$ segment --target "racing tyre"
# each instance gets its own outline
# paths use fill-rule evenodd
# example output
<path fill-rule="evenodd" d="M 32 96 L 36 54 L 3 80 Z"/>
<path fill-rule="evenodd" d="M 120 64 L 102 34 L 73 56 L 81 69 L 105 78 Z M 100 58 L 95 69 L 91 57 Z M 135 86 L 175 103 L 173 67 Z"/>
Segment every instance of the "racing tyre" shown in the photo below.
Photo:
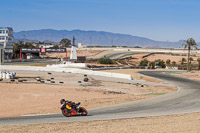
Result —
<path fill-rule="evenodd" d="M 63 108 L 62 113 L 65 117 L 70 117 L 71 115 L 71 113 L 66 110 L 68 109 L 64 109 Z"/>
<path fill-rule="evenodd" d="M 86 116 L 88 112 L 87 111 L 85 108 L 81 107 L 79 108 L 79 112 L 80 112 L 82 116 Z"/>

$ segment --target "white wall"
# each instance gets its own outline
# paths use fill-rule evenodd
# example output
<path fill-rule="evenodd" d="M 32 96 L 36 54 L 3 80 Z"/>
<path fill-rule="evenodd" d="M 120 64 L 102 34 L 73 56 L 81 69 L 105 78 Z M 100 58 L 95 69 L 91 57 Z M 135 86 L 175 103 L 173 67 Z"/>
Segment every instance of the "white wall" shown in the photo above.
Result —
<path fill-rule="evenodd" d="M 73 68 L 59 68 L 55 69 L 54 67 L 43 67 L 27 66 L 21 66 L 5 65 L 0 65 L 0 71 L 5 71 L 3 70 L 10 71 L 18 70 L 31 71 L 43 71 L 60 72 L 64 72 L 73 73 L 82 74 L 93 75 L 109 77 L 125 79 L 129 80 L 133 80 L 132 79 L 131 75 L 125 74 L 114 73 L 106 72 L 96 71 L 88 70 Z"/>

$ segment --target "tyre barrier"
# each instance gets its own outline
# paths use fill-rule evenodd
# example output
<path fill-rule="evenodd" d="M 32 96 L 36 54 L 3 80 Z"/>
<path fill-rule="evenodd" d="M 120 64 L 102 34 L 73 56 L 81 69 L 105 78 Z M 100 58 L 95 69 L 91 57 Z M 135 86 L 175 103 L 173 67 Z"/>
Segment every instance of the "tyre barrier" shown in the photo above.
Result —
<path fill-rule="evenodd" d="M 54 72 L 61 72 L 65 71 L 67 73 L 81 74 L 94 75 L 107 77 L 116 78 L 131 80 L 133 80 L 130 74 L 123 74 L 107 72 L 103 72 L 88 70 L 79 69 L 75 68 L 61 68 L 57 69 L 49 67 L 50 68 L 45 67 L 25 66 L 16 66 L 2 65 L 1 67 L 0 65 L 0 69 L 11 70 L 22 70 L 33 71 L 37 71 Z"/>
<path fill-rule="evenodd" d="M 36 77 L 36 80 L 39 81 L 42 79 L 40 77 Z"/>
<path fill-rule="evenodd" d="M 187 68 L 182 67 L 178 67 L 178 70 L 187 70 Z"/>
<path fill-rule="evenodd" d="M 90 80 L 88 78 L 84 78 L 84 82 L 88 82 Z"/>
<path fill-rule="evenodd" d="M 4 79 L 15 79 L 16 77 L 16 72 L 1 72 L 0 70 L 0 80 L 1 78 Z"/>
<path fill-rule="evenodd" d="M 45 81 L 40 81 L 40 83 L 45 83 Z"/>

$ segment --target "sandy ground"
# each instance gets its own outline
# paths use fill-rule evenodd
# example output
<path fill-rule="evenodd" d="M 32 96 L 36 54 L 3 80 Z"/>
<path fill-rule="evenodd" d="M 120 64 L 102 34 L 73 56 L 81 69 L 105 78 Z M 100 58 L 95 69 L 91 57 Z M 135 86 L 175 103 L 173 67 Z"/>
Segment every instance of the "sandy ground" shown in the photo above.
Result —
<path fill-rule="evenodd" d="M 97 55 L 103 52 L 102 50 L 77 50 L 77 56 L 81 56 L 92 57 Z M 65 52 L 63 53 L 45 53 L 47 54 L 43 56 L 42 54 L 41 57 L 52 57 L 61 58 L 65 58 L 66 57 L 66 53 Z M 72 50 L 67 50 L 67 57 L 70 57 L 71 51 Z"/>
<path fill-rule="evenodd" d="M 187 60 L 187 58 L 188 58 L 186 54 L 174 55 L 176 54 L 172 55 L 174 54 L 170 55 L 172 54 L 154 54 L 145 58 L 150 61 L 154 61 L 158 59 L 163 60 L 165 63 L 167 59 L 170 59 L 172 64 L 173 60 L 174 62 L 175 60 L 176 64 L 180 64 L 183 57 L 184 58 Z M 200 56 L 197 54 L 190 56 L 192 57 L 194 61 L 192 61 L 192 64 L 197 64 L 197 60 L 196 62 L 197 58 L 199 58 Z"/>
<path fill-rule="evenodd" d="M 16 80 L 15 82 L 11 83 L 5 80 L 0 82 L 1 93 L 0 94 L 0 104 L 2 105 L 0 108 L 0 116 L 3 117 L 29 114 L 60 113 L 59 104 L 59 99 L 64 98 L 77 102 L 81 101 L 83 106 L 87 108 L 87 109 L 92 108 L 121 103 L 158 96 L 155 94 L 163 93 L 168 93 L 172 91 L 176 91 L 176 87 L 154 86 L 145 86 L 143 87 L 132 84 L 125 84 L 110 82 L 97 81 L 89 76 L 89 82 L 85 83 L 79 83 L 76 81 L 82 81 L 84 76 L 83 75 L 79 75 L 63 73 L 53 73 L 50 75 L 44 72 L 29 72 L 19 71 L 17 73 L 20 80 L 26 79 L 25 83 L 20 83 Z M 51 124 L 45 124 L 10 126 L 0 126 L 0 132 L 10 133 L 11 132 L 19 133 L 24 132 L 28 132 L 32 133 L 39 132 L 43 133 L 50 132 L 70 132 L 74 133 L 79 132 L 85 133 L 102 132 L 108 133 L 113 132 L 119 133 L 123 132 L 128 133 L 132 132 L 141 133 L 167 133 L 171 132 L 180 133 L 198 133 L 200 130 L 200 112 L 188 114 L 142 118 L 126 119 L 102 121 L 82 122 L 61 123 Z M 144 80 L 154 82 L 160 82 L 162 81 L 135 73 L 139 70 L 129 70 L 112 70 L 108 72 L 129 73 L 136 79 Z M 45 83 L 38 83 L 34 78 L 40 76 Z M 48 82 L 47 79 L 51 79 L 54 76 L 55 85 Z M 59 84 L 59 81 L 63 81 L 63 84 Z M 194 75 L 187 74 L 192 77 L 194 77 Z M 191 72 L 193 74 L 200 74 Z M 147 94 L 154 94 L 156 95 L 149 95 Z"/>
<path fill-rule="evenodd" d="M 187 58 L 187 54 L 166 54 L 168 53 L 164 54 L 153 54 L 147 57 L 143 58 L 141 58 L 149 53 L 142 53 L 140 54 L 126 56 L 129 57 L 131 56 L 134 59 L 130 59 L 129 58 L 128 63 L 131 64 L 139 65 L 141 60 L 146 59 L 151 62 L 152 62 L 159 59 L 164 61 L 165 63 L 169 58 L 172 64 L 173 60 L 174 62 L 175 60 L 176 64 L 181 64 L 182 57 L 183 59 L 184 57 L 187 61 L 188 56 Z M 192 54 L 191 56 L 193 59 L 194 60 L 190 63 L 194 64 L 197 64 L 197 59 L 200 58 L 200 55 L 198 54 Z M 188 61 L 184 62 L 185 63 Z"/>
<path fill-rule="evenodd" d="M 0 97 L 0 116 L 2 117 L 23 115 L 32 114 L 58 113 L 60 113 L 60 106 L 59 101 L 63 98 L 76 102 L 82 102 L 81 107 L 82 106 L 88 109 L 92 108 L 105 106 L 109 105 L 116 104 L 148 98 L 163 94 L 168 93 L 172 91 L 176 91 L 176 87 L 164 86 L 149 86 L 145 85 L 141 87 L 135 84 L 123 84 L 119 83 L 98 81 L 89 76 L 89 82 L 83 82 L 84 75 L 64 73 L 51 73 L 50 75 L 46 72 L 28 72 L 18 71 L 17 73 L 18 79 L 13 82 L 9 80 L 5 80 L 1 81 L 0 86 L 1 90 Z M 39 76 L 45 83 L 38 82 L 35 78 Z M 19 80 L 25 80 L 23 83 L 19 82 Z M 52 80 L 56 83 L 51 83 Z M 79 80 L 82 83 L 78 83 Z M 58 82 L 63 82 L 62 84 Z"/>
<path fill-rule="evenodd" d="M 177 73 L 172 73 L 174 72 L 170 73 L 168 74 L 170 74 L 181 77 L 189 79 L 196 80 L 200 81 L 200 71 L 191 71 L 191 72 Z"/>
<path fill-rule="evenodd" d="M 189 114 L 178 115 L 164 116 L 156 117 L 138 118 L 130 119 L 112 120 L 104 121 L 82 122 L 63 123 L 49 124 L 28 125 L 14 126 L 8 126 L 0 127 L 0 132 L 11 133 L 9 132 L 18 133 L 24 132 L 33 133 L 37 132 L 44 133 L 55 133 L 53 132 L 59 133 L 68 132 L 75 133 L 79 132 L 84 133 L 114 133 L 112 132 L 119 133 L 199 133 L 200 129 L 200 113 L 193 113 Z"/>

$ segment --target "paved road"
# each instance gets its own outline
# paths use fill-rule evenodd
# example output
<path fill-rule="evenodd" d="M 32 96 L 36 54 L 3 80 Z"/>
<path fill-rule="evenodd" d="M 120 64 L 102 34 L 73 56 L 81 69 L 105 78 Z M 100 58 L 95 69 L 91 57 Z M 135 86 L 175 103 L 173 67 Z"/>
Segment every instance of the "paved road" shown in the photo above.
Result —
<path fill-rule="evenodd" d="M 106 55 L 107 58 L 114 59 L 119 59 L 124 56 L 129 55 L 138 54 L 139 52 L 120 52 L 118 53 L 112 53 L 108 55 Z M 140 52 L 140 53 L 141 53 L 142 52 Z"/>
<path fill-rule="evenodd" d="M 89 116 L 81 117 L 72 117 L 68 118 L 64 117 L 60 114 L 41 115 L 37 116 L 29 116 L 10 118 L 0 118 L 0 125 L 8 125 L 27 124 L 50 123 L 65 122 L 86 121 L 101 120 L 105 120 L 125 118 L 130 118 L 141 117 L 152 116 L 167 115 L 183 113 L 196 112 L 200 112 L 200 82 L 182 78 L 177 77 L 165 74 L 163 72 L 153 71 L 152 72 L 148 71 L 149 72 L 140 72 L 140 73 L 157 78 L 164 80 L 179 87 L 180 89 L 179 91 L 165 95 L 153 98 L 121 104 L 111 106 L 107 107 L 89 110 Z"/>

